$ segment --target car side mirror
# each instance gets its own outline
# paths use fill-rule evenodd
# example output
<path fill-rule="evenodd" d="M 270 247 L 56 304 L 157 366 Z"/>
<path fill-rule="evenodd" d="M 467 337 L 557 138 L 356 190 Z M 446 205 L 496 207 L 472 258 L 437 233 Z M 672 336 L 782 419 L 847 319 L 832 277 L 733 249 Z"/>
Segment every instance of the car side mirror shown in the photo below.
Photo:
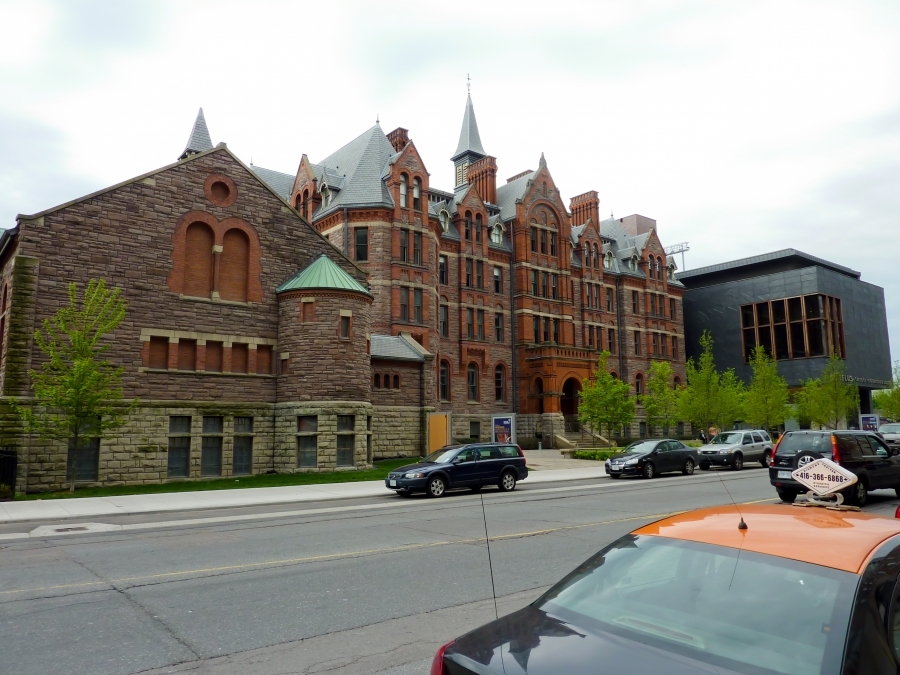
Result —
<path fill-rule="evenodd" d="M 451 463 L 455 465 L 458 464 L 462 463 L 463 459 L 464 458 L 459 457 L 455 457 L 452 461 Z"/>

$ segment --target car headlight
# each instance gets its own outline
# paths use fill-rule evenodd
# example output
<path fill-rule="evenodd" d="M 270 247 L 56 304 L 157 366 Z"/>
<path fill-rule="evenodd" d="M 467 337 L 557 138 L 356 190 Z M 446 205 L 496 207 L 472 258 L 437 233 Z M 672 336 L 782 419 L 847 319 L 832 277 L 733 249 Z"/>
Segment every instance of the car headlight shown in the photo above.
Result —
<path fill-rule="evenodd" d="M 730 454 L 734 451 L 733 448 L 727 448 L 725 449 L 721 449 L 719 450 L 719 454 Z"/>
<path fill-rule="evenodd" d="M 426 475 L 425 474 L 420 472 L 412 472 L 404 474 L 404 478 L 411 479 L 418 478 L 422 478 Z"/>
<path fill-rule="evenodd" d="M 627 466 L 629 466 L 637 464 L 639 460 L 637 459 L 629 459 L 631 460 L 627 460 L 624 464 Z"/>

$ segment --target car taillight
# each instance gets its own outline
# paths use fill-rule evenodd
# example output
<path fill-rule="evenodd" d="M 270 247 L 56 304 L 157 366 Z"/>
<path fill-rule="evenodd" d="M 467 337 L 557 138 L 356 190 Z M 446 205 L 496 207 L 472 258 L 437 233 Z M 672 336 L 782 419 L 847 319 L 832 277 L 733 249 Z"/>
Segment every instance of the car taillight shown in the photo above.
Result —
<path fill-rule="evenodd" d="M 449 675 L 449 670 L 445 668 L 443 660 L 445 651 L 456 641 L 452 641 L 439 648 L 435 656 L 431 666 L 430 675 Z"/>
<path fill-rule="evenodd" d="M 839 464 L 841 463 L 841 459 L 836 435 L 832 434 L 831 437 L 832 455 L 832 459 L 835 463 Z"/>
<path fill-rule="evenodd" d="M 900 519 L 900 505 L 898 505 L 896 510 L 895 511 L 895 518 L 896 518 Z"/>
<path fill-rule="evenodd" d="M 525 459 L 525 456 L 523 451 L 521 447 L 517 445 L 518 451 L 519 456 L 524 459 Z"/>
<path fill-rule="evenodd" d="M 784 437 L 784 434 L 781 435 L 775 443 L 772 452 L 772 458 L 773 462 L 776 454 L 777 454 L 778 448 Z"/>

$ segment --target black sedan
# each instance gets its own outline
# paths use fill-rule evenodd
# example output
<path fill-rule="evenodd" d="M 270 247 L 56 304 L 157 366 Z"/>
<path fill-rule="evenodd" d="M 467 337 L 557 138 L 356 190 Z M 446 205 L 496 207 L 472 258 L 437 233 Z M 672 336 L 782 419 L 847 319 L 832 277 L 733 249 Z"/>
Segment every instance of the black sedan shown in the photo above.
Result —
<path fill-rule="evenodd" d="M 447 446 L 432 453 L 419 462 L 401 467 L 391 472 L 385 480 L 385 486 L 403 497 L 421 491 L 432 497 L 441 497 L 450 489 L 459 488 L 480 489 L 485 486 L 497 485 L 502 492 L 514 490 L 518 481 L 526 478 L 528 473 L 523 452 L 517 445 L 506 443 L 471 444 Z"/>
<path fill-rule="evenodd" d="M 618 478 L 623 475 L 642 476 L 646 478 L 652 478 L 661 473 L 673 471 L 680 471 L 687 475 L 693 474 L 698 462 L 696 450 L 685 445 L 678 440 L 665 439 L 640 441 L 627 446 L 624 453 L 606 461 L 605 471 L 612 478 Z"/>

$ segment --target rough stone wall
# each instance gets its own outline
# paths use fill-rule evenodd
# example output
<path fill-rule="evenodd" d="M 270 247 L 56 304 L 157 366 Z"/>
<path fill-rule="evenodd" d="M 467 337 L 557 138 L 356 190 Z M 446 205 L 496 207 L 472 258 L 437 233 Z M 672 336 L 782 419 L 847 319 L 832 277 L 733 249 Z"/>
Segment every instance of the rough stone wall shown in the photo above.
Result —
<path fill-rule="evenodd" d="M 369 447 L 378 436 L 372 406 L 367 403 L 355 401 L 342 401 L 320 402 L 280 402 L 276 407 L 276 441 L 274 457 L 274 470 L 283 473 L 321 472 L 348 469 L 363 469 L 371 466 L 372 456 Z M 313 468 L 302 468 L 298 466 L 298 416 L 317 416 L 317 466 Z M 337 467 L 337 415 L 354 415 L 354 467 Z"/>
<path fill-rule="evenodd" d="M 104 278 L 110 286 L 121 288 L 129 309 L 127 317 L 111 338 L 110 361 L 125 368 L 125 395 L 152 400 L 176 399 L 274 401 L 275 388 L 273 379 L 235 378 L 232 382 L 221 377 L 143 372 L 141 330 L 147 328 L 232 334 L 236 337 L 277 339 L 278 311 L 275 288 L 324 252 L 351 275 L 365 283 L 365 275 L 351 264 L 223 148 L 178 163 L 146 177 L 100 193 L 34 219 L 20 221 L 19 254 L 40 260 L 34 316 L 35 325 L 66 303 L 66 284 L 72 280 L 83 286 L 91 276 Z M 185 214 L 200 211 L 219 222 L 235 218 L 251 226 L 259 237 L 261 252 L 258 270 L 263 293 L 260 302 L 217 302 L 204 298 L 186 298 L 170 291 L 168 281 L 174 270 L 173 238 L 178 220 Z M 230 206 L 219 206 L 209 199 L 203 183 L 212 174 L 224 175 L 236 185 L 236 198 Z M 35 366 L 43 358 L 32 346 L 31 356 Z"/>
<path fill-rule="evenodd" d="M 289 371 L 278 376 L 278 401 L 328 400 L 369 401 L 371 393 L 369 358 L 366 347 L 371 299 L 356 293 L 299 291 L 282 294 L 280 306 L 279 354 L 290 353 Z M 341 312 L 350 312 L 350 337 L 346 339 L 340 337 Z M 314 309 L 304 308 L 303 304 L 312 304 Z"/>
<path fill-rule="evenodd" d="M 35 308 L 38 302 L 37 291 L 37 283 L 39 275 L 39 261 L 35 258 L 17 255 L 8 260 L 3 269 L 3 278 L 8 288 L 8 303 L 6 317 L 4 342 L 0 346 L 3 356 L 0 365 L 0 393 L 4 395 L 27 396 L 30 392 L 30 381 L 29 370 L 32 366 L 33 336 L 36 325 Z"/>
<path fill-rule="evenodd" d="M 421 362 L 408 362 L 393 360 L 382 360 L 373 358 L 371 362 L 371 369 L 373 386 L 371 396 L 372 403 L 376 406 L 390 406 L 417 407 L 422 405 L 422 389 L 421 385 L 422 369 L 425 364 Z M 394 379 L 399 376 L 400 388 L 394 388 Z M 385 388 L 385 378 L 390 378 L 391 383 L 390 388 Z M 377 376 L 380 383 L 380 388 L 373 387 Z"/>
<path fill-rule="evenodd" d="M 406 457 L 416 457 L 425 453 L 424 423 L 425 415 L 432 410 L 416 407 L 381 405 L 374 405 L 373 410 L 373 448 L 375 460 Z"/>

